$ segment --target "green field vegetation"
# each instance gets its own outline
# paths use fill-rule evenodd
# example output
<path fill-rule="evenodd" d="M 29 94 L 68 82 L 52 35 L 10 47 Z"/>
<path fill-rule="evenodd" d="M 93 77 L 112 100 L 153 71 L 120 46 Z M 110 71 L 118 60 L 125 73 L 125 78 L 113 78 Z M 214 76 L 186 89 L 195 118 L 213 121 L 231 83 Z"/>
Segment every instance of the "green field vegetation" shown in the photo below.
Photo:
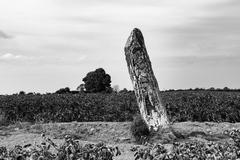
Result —
<path fill-rule="evenodd" d="M 61 94 L 27 95 L 20 95 L 0 96 L 0 108 L 4 116 L 5 121 L 12 122 L 20 121 L 35 122 L 66 122 L 77 121 L 81 122 L 85 121 L 128 121 L 132 120 L 132 115 L 136 113 L 138 109 L 136 105 L 135 98 L 134 94 L 104 94 L 98 93 L 94 94 L 86 93 L 79 94 Z"/>
<path fill-rule="evenodd" d="M 202 122 L 206 121 L 211 122 L 240 122 L 240 92 L 232 91 L 215 91 L 204 90 L 200 91 L 180 91 L 162 92 L 162 100 L 165 105 L 167 109 L 168 114 L 172 121 L 184 122 L 185 121 L 195 121 Z"/>
<path fill-rule="evenodd" d="M 102 93 L 83 93 L 73 94 L 69 93 L 65 94 L 26 94 L 4 95 L 0 96 L 0 108 L 2 123 L 13 123 L 17 121 L 38 122 L 67 122 L 76 121 L 80 122 L 91 121 L 110 121 L 114 122 L 131 121 L 133 120 L 134 115 L 138 113 L 138 109 L 135 96 L 132 91 L 127 91 L 125 92 L 104 94 Z M 218 122 L 240 122 L 240 92 L 201 90 L 203 91 L 171 91 L 161 92 L 162 101 L 166 108 L 171 121 L 176 122 L 193 121 L 197 121 L 201 122 L 205 121 Z"/>

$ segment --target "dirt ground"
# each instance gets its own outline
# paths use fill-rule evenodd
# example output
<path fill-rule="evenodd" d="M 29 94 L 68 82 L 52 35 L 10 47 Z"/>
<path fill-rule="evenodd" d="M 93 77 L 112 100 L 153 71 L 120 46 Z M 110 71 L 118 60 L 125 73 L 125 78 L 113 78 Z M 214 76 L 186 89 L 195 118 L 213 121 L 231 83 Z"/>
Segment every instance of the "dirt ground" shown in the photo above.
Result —
<path fill-rule="evenodd" d="M 71 135 L 78 139 L 83 143 L 96 143 L 101 141 L 113 146 L 118 145 L 122 153 L 122 155 L 114 159 L 119 160 L 125 160 L 134 159 L 134 153 L 130 151 L 130 148 L 137 145 L 131 135 L 130 130 L 131 122 L 72 122 L 70 123 L 58 123 L 38 124 L 22 123 L 18 123 L 14 125 L 0 127 L 0 146 L 5 146 L 12 149 L 15 145 L 36 144 L 40 144 L 42 141 L 41 134 L 44 133 L 49 137 L 57 144 L 62 144 L 64 135 Z M 192 140 L 205 141 L 231 141 L 230 137 L 227 137 L 222 134 L 224 130 L 236 128 L 240 128 L 240 123 L 219 123 L 205 122 L 201 123 L 197 122 L 184 122 L 180 123 L 176 123 L 172 125 L 174 132 L 178 135 L 180 135 L 177 141 L 188 141 Z M 165 145 L 171 145 L 170 143 Z"/>

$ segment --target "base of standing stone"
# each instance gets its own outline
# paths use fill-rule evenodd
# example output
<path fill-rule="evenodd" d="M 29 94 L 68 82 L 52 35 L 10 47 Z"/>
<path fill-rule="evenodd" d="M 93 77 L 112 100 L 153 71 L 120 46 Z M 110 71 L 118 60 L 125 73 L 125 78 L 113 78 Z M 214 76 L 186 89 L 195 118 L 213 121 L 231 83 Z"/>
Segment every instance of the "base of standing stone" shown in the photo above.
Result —
<path fill-rule="evenodd" d="M 156 131 L 152 131 L 150 141 L 148 142 L 153 143 L 162 143 L 160 144 L 172 143 L 178 139 L 177 135 L 175 135 L 171 127 L 163 129 Z"/>

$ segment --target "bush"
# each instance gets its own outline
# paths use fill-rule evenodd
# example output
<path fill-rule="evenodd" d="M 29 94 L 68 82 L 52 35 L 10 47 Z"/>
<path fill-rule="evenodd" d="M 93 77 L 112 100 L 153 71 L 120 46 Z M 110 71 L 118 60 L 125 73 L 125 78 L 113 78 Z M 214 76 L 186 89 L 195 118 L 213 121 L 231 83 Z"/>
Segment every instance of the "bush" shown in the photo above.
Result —
<path fill-rule="evenodd" d="M 142 143 L 149 137 L 150 133 L 150 132 L 147 125 L 139 113 L 137 116 L 135 116 L 130 129 L 132 134 L 137 142 Z"/>

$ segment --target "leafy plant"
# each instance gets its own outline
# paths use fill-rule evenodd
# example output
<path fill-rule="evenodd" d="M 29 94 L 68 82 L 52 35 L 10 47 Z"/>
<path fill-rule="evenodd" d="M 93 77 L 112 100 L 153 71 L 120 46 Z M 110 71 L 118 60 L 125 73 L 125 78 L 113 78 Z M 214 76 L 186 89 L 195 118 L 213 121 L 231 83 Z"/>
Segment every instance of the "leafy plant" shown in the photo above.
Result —
<path fill-rule="evenodd" d="M 33 146 L 29 144 L 30 145 L 21 146 L 17 145 L 12 149 L 8 151 L 5 147 L 0 147 L 0 159 L 27 160 L 25 159 L 38 160 L 112 160 L 114 156 L 118 156 L 122 154 L 118 148 L 119 147 L 110 147 L 103 143 L 82 145 L 82 144 L 75 140 L 70 136 L 66 136 L 63 144 L 59 146 L 54 143 L 51 139 L 42 134 L 43 142 L 39 145 L 37 145 L 37 144 Z M 51 147 L 56 150 L 56 154 L 53 153 L 50 149 Z"/>
<path fill-rule="evenodd" d="M 138 159 L 145 160 L 183 160 L 187 159 L 200 160 L 226 160 L 224 159 L 235 160 L 239 158 L 240 158 L 240 147 L 239 143 L 240 139 L 240 130 L 239 129 L 235 129 L 228 131 L 224 131 L 224 134 L 227 135 L 233 139 L 235 143 L 234 144 L 225 142 L 226 143 L 208 141 L 210 142 L 192 141 L 186 142 L 177 142 L 173 143 L 173 147 L 172 150 L 168 150 L 161 144 L 149 144 L 147 147 L 143 148 L 138 148 L 134 150 L 135 154 L 135 160 L 140 160 Z"/>
<path fill-rule="evenodd" d="M 130 129 L 132 134 L 137 142 L 142 143 L 146 142 L 147 139 L 150 134 L 150 132 L 147 125 L 143 119 L 142 118 L 140 114 L 139 114 L 136 116 L 135 117 L 131 125 L 131 128 Z"/>

